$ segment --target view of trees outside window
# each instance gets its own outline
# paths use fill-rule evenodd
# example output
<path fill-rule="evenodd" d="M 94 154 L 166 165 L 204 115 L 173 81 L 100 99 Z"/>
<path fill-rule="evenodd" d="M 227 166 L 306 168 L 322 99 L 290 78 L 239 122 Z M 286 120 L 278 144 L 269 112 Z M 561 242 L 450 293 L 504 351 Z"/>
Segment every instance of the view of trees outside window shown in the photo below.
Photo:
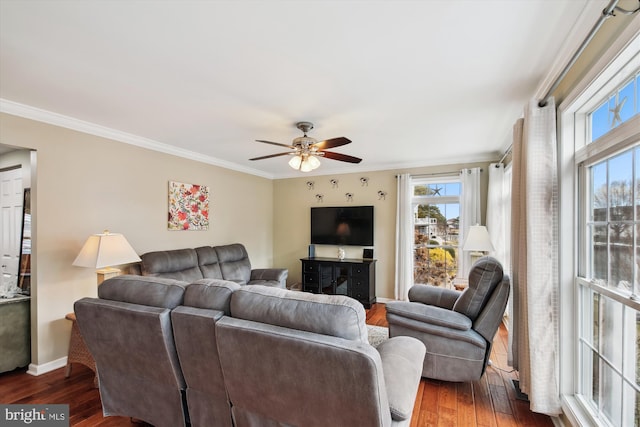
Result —
<path fill-rule="evenodd" d="M 460 182 L 431 182 L 427 183 L 417 182 L 414 186 L 412 204 L 414 216 L 414 283 L 427 284 L 451 288 L 458 271 L 460 197 L 461 186 Z"/>
<path fill-rule="evenodd" d="M 634 218 L 634 194 L 633 187 L 636 186 L 636 194 L 640 194 L 640 177 L 634 177 L 634 155 L 637 164 L 640 159 L 640 147 L 625 152 L 617 156 L 597 164 L 591 167 L 591 215 L 590 222 L 593 255 L 592 260 L 593 278 L 603 281 L 606 285 L 630 291 L 638 291 L 632 287 L 637 282 L 638 268 L 634 268 L 634 228 L 638 227 Z M 636 209 L 640 211 L 640 197 L 636 196 Z"/>

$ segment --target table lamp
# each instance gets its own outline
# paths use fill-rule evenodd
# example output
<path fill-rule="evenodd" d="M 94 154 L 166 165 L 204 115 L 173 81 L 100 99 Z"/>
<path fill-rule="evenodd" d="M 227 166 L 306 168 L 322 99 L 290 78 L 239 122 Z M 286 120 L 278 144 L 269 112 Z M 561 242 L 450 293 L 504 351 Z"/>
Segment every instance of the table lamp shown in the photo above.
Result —
<path fill-rule="evenodd" d="M 478 225 L 474 225 L 469 228 L 468 234 L 463 245 L 463 251 L 470 251 L 471 261 L 471 265 L 474 265 L 478 259 L 485 255 L 486 252 L 495 250 L 492 244 L 490 236 L 486 227 Z"/>
<path fill-rule="evenodd" d="M 72 265 L 97 269 L 97 282 L 99 286 L 105 280 L 120 274 L 120 270 L 111 266 L 118 265 L 141 261 L 140 258 L 122 234 L 112 233 L 106 230 L 101 234 L 91 235 L 87 240 Z"/>

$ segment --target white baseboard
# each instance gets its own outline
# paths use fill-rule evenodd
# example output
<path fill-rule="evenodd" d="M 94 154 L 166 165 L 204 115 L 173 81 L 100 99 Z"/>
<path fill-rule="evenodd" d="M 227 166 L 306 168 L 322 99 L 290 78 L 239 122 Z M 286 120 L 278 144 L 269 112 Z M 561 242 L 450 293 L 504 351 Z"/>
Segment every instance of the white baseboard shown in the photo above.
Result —
<path fill-rule="evenodd" d="M 26 373 L 34 376 L 38 376 L 66 366 L 67 362 L 67 358 L 66 356 L 59 359 L 39 365 L 34 364 L 30 364 Z"/>
<path fill-rule="evenodd" d="M 377 297 L 376 299 L 376 303 L 380 303 L 385 304 L 385 303 L 391 301 L 395 301 L 392 299 L 380 297 Z"/>

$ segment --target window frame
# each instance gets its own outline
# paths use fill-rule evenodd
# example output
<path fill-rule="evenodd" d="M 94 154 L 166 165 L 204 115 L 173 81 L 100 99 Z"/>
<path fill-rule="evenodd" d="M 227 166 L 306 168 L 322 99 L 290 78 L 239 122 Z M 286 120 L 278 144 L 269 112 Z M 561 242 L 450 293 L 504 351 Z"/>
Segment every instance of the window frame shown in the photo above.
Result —
<path fill-rule="evenodd" d="M 411 207 L 428 204 L 434 205 L 443 204 L 451 204 L 458 203 L 459 211 L 458 219 L 462 214 L 461 204 L 462 202 L 462 181 L 459 174 L 455 175 L 448 175 L 444 175 L 412 178 L 411 186 L 412 188 Z M 452 196 L 448 195 L 442 196 L 432 196 L 428 195 L 420 196 L 415 196 L 415 187 L 424 185 L 445 184 L 451 183 L 457 183 L 460 187 L 460 191 L 458 195 Z M 411 256 L 414 260 L 414 264 L 412 268 L 412 284 L 415 284 L 415 253 L 416 247 L 415 242 L 412 245 L 412 252 Z M 457 249 L 458 257 L 462 255 L 462 248 L 461 235 L 459 232 Z M 456 276 L 453 280 L 454 285 L 459 279 L 460 270 L 459 266 L 460 258 L 456 262 Z M 415 217 L 412 216 L 412 230 L 416 227 Z M 438 247 L 452 247 L 449 245 L 439 245 Z"/>
<path fill-rule="evenodd" d="M 598 285 L 578 279 L 578 273 L 582 273 L 578 260 L 585 255 L 584 242 L 580 240 L 580 232 L 585 224 L 585 217 L 579 213 L 587 211 L 577 204 L 577 200 L 585 200 L 585 186 L 580 185 L 581 174 L 586 173 L 585 162 L 593 163 L 631 146 L 640 122 L 639 115 L 619 125 L 588 145 L 589 127 L 588 112 L 599 105 L 606 93 L 610 94 L 632 74 L 624 70 L 632 70 L 638 66 L 631 63 L 640 51 L 640 17 L 636 17 L 559 106 L 558 115 L 558 166 L 560 186 L 559 200 L 560 212 L 560 252 L 559 272 L 560 288 L 560 333 L 563 338 L 560 342 L 560 389 L 563 412 L 573 425 L 596 425 L 598 417 L 579 396 L 581 382 L 580 363 L 575 363 L 579 357 L 580 318 L 578 298 L 580 286 L 585 285 L 584 289 L 591 289 L 595 286 L 599 293 L 617 300 L 623 299 L 632 308 L 639 307 L 636 301 L 629 303 L 630 299 L 617 294 L 610 289 L 600 289 Z"/>

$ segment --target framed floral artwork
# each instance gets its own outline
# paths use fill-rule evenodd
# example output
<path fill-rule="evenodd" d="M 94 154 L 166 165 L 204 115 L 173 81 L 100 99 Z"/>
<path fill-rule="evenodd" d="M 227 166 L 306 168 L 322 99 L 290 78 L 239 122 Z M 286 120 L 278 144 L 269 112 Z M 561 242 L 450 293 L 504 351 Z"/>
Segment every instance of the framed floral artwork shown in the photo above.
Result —
<path fill-rule="evenodd" d="M 169 185 L 168 230 L 208 230 L 209 224 L 209 187 L 207 186 L 170 181 Z"/>

